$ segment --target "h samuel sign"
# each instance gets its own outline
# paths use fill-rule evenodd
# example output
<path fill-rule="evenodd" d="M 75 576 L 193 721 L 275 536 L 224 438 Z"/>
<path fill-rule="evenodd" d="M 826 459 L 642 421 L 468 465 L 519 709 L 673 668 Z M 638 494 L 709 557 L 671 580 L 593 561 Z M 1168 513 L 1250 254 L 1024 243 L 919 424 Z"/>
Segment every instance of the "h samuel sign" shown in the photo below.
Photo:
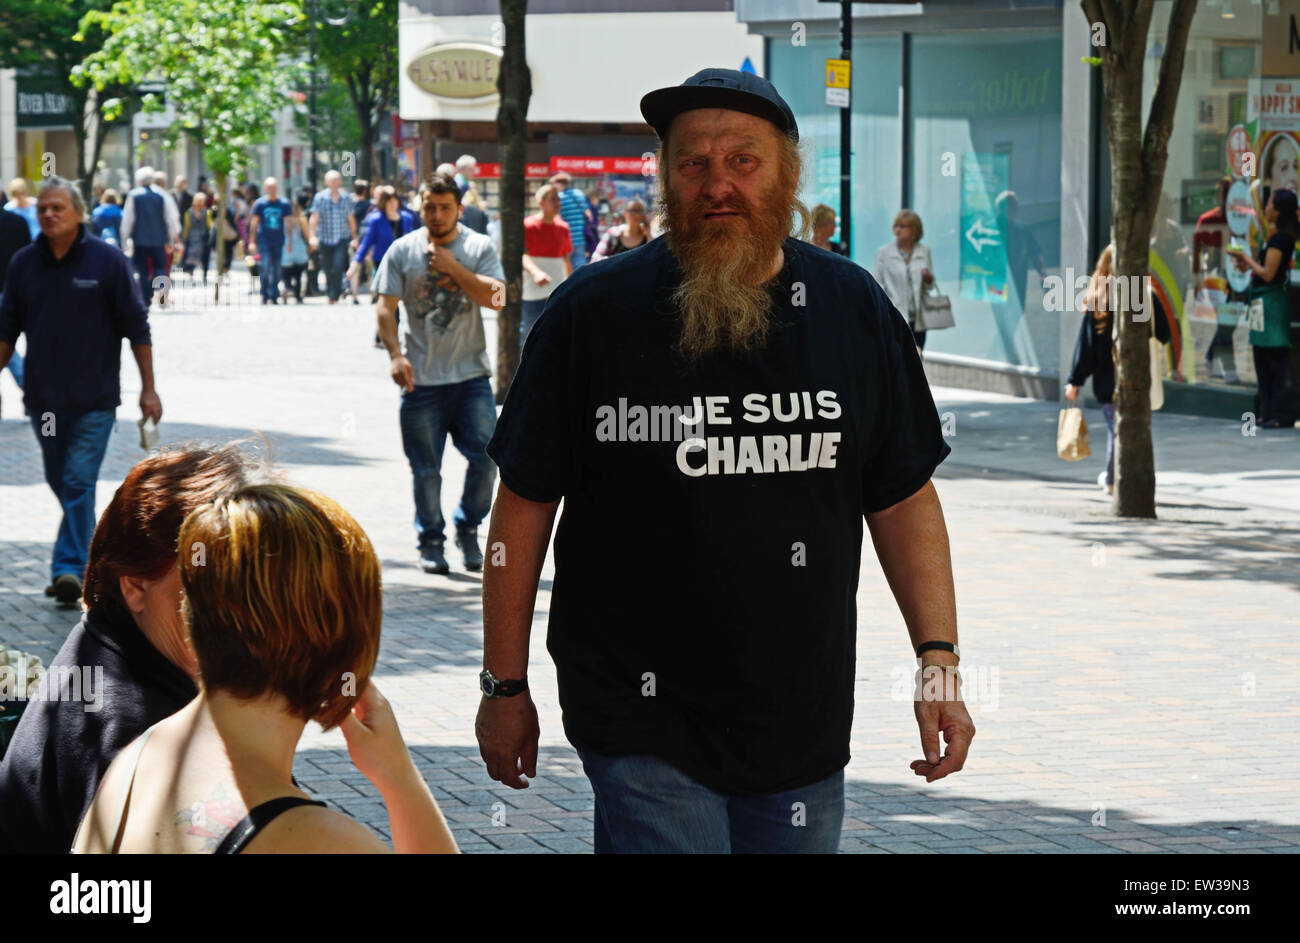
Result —
<path fill-rule="evenodd" d="M 412 57 L 407 67 L 407 75 L 421 89 L 438 97 L 461 100 L 478 99 L 496 95 L 501 53 L 496 46 L 466 42 L 439 43 L 428 47 Z"/>

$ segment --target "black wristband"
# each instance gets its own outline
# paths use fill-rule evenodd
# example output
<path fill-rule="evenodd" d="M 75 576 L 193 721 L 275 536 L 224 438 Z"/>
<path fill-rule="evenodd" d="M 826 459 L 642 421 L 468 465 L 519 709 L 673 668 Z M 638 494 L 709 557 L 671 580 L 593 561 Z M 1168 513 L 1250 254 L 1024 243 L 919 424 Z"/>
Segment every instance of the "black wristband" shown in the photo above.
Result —
<path fill-rule="evenodd" d="M 942 641 L 929 641 L 923 643 L 917 647 L 916 652 L 917 657 L 928 651 L 936 650 L 945 651 L 954 654 L 958 654 L 958 648 L 954 644 Z"/>

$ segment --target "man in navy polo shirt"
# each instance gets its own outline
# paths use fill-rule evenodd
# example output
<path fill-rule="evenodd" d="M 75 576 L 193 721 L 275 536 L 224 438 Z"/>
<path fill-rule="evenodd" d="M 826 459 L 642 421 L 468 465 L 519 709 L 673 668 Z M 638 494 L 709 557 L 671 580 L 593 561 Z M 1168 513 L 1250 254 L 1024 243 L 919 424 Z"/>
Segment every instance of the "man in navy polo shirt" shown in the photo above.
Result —
<path fill-rule="evenodd" d="M 25 401 L 42 453 L 46 480 L 63 507 L 63 516 L 54 548 L 48 594 L 65 604 L 78 600 L 94 524 L 96 482 L 120 400 L 120 357 L 122 337 L 129 339 L 143 382 L 139 404 L 144 417 L 159 421 L 163 409 L 154 388 L 151 341 L 147 310 L 134 284 L 130 264 L 120 250 L 91 235 L 84 226 L 85 204 L 75 183 L 51 176 L 40 187 L 37 205 L 41 234 L 33 244 L 17 252 L 11 261 L 0 306 L 0 370 L 10 361 L 19 334 L 27 333 Z"/>
<path fill-rule="evenodd" d="M 949 452 L 909 327 L 868 272 L 848 260 L 795 239 L 800 158 L 795 117 L 772 85 L 754 74 L 708 68 L 681 85 L 646 94 L 640 109 L 661 139 L 659 170 L 667 223 L 665 238 L 576 272 L 556 289 L 531 333 L 488 449 L 502 475 L 487 540 L 496 557 L 483 573 L 484 660 L 476 731 L 489 776 L 517 789 L 536 773 L 539 729 L 527 686 L 529 639 L 538 580 L 561 497 L 547 647 L 555 661 L 564 729 L 593 785 L 596 852 L 835 852 L 839 845 L 854 704 L 857 592 L 865 521 L 926 677 L 914 709 L 923 755 L 910 768 L 930 782 L 962 769 L 974 730 L 948 668 L 958 662 L 956 610 L 946 527 L 931 474 Z"/>

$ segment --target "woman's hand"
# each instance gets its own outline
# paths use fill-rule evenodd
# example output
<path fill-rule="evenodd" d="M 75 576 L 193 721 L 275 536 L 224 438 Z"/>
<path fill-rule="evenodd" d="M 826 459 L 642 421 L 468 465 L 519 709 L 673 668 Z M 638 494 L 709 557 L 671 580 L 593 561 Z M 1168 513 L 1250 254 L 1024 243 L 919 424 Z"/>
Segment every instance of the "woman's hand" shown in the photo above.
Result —
<path fill-rule="evenodd" d="M 1077 399 L 1079 392 L 1079 387 L 1075 386 L 1071 384 L 1067 384 L 1065 388 L 1065 396 L 1067 400 L 1072 402 Z"/>
<path fill-rule="evenodd" d="M 928 268 L 923 268 L 921 274 L 923 283 L 928 284 L 934 281 L 934 278 L 931 272 Z"/>
<path fill-rule="evenodd" d="M 349 753 L 358 770 L 370 780 L 382 794 L 396 786 L 401 786 L 416 770 L 403 740 L 390 705 L 372 680 L 354 706 L 351 714 L 341 723 L 340 728 L 348 745 Z"/>

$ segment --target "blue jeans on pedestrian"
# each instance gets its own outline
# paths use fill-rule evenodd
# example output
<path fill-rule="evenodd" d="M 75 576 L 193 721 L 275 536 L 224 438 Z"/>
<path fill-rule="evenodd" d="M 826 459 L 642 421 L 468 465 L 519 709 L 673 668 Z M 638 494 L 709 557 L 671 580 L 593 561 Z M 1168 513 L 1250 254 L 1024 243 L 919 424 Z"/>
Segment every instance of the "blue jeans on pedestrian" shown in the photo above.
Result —
<path fill-rule="evenodd" d="M 579 749 L 578 753 L 594 791 L 594 853 L 837 853 L 845 808 L 843 769 L 810 786 L 763 796 L 731 797 L 711 791 L 659 757 L 645 754 L 614 757 Z"/>
<path fill-rule="evenodd" d="M 62 506 L 63 514 L 54 548 L 51 570 L 51 580 L 68 573 L 82 579 L 86 566 L 90 542 L 95 526 L 95 490 L 99 472 L 115 420 L 115 409 L 88 411 L 74 416 L 32 413 L 30 419 L 42 451 L 45 479 Z"/>
<path fill-rule="evenodd" d="M 1109 486 L 1114 484 L 1115 427 L 1115 409 L 1114 402 L 1100 404 L 1108 432 L 1106 458 L 1106 484 Z"/>
<path fill-rule="evenodd" d="M 447 434 L 468 463 L 461 499 L 452 521 L 459 532 L 474 531 L 490 510 L 497 467 L 484 451 L 495 429 L 496 408 L 489 378 L 484 376 L 452 384 L 433 386 L 416 386 L 412 392 L 403 392 L 399 415 L 403 446 L 412 471 L 417 546 L 422 557 L 430 550 L 441 550 L 445 540 L 445 523 L 441 508 L 441 463 Z"/>
<path fill-rule="evenodd" d="M 349 241 L 345 239 L 337 243 L 331 244 L 321 243 L 319 247 L 320 266 L 324 270 L 326 278 L 326 293 L 329 300 L 333 301 L 338 299 L 342 293 L 343 280 L 347 266 Z"/>
<path fill-rule="evenodd" d="M 142 299 L 147 307 L 152 306 L 155 289 L 165 292 L 170 282 L 158 282 L 159 278 L 169 278 L 165 248 L 161 246 L 147 247 L 136 245 L 133 249 L 132 261 L 135 271 Z"/>
<path fill-rule="evenodd" d="M 283 244 L 276 245 L 259 238 L 257 242 L 258 250 L 261 256 L 260 269 L 260 277 L 261 297 L 266 300 L 273 301 L 279 298 L 279 284 L 282 272 L 282 260 Z"/>
<path fill-rule="evenodd" d="M 548 299 L 523 300 L 520 327 L 520 345 L 521 351 L 529 334 L 544 310 Z"/>
<path fill-rule="evenodd" d="M 575 272 L 581 267 L 588 263 L 585 245 L 581 240 L 581 236 L 578 236 L 579 244 L 574 246 L 571 255 L 572 270 Z"/>

